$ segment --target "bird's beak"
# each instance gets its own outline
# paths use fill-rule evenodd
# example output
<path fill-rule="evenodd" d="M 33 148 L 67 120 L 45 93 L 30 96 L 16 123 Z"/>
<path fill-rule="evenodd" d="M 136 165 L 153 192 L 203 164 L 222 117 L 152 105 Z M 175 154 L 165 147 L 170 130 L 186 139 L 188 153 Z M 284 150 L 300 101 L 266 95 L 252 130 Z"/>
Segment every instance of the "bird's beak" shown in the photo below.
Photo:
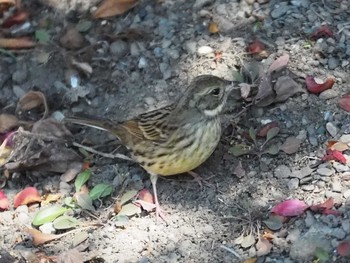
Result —
<path fill-rule="evenodd" d="M 236 89 L 240 89 L 239 85 L 238 85 L 239 83 L 235 81 L 228 81 L 227 86 L 225 88 L 225 92 L 229 93 L 233 90 Z"/>

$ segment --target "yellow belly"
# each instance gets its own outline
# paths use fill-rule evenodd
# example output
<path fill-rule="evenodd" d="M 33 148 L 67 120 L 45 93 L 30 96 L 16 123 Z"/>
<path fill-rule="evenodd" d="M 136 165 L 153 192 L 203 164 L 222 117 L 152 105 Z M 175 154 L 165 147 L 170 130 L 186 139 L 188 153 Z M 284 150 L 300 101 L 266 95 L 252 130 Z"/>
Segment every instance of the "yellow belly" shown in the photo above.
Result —
<path fill-rule="evenodd" d="M 145 170 L 151 173 L 164 176 L 174 175 L 190 171 L 202 164 L 214 151 L 220 139 L 221 131 L 220 120 L 214 120 L 205 124 L 203 127 L 203 124 L 192 127 L 189 131 L 189 136 L 185 136 L 181 142 L 173 143 L 179 137 L 175 134 L 173 139 L 163 145 L 155 145 L 152 147 L 154 153 L 146 157 L 146 154 L 142 156 L 134 156 L 135 158 Z"/>

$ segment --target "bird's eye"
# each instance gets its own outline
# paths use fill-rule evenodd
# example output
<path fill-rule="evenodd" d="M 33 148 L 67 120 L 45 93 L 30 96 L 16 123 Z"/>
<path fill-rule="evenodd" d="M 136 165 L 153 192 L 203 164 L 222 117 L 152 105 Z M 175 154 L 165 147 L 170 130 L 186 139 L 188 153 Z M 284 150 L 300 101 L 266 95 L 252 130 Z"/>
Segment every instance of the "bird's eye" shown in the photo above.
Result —
<path fill-rule="evenodd" d="M 220 88 L 216 88 L 212 90 L 211 89 L 211 94 L 214 96 L 218 96 L 220 93 Z"/>

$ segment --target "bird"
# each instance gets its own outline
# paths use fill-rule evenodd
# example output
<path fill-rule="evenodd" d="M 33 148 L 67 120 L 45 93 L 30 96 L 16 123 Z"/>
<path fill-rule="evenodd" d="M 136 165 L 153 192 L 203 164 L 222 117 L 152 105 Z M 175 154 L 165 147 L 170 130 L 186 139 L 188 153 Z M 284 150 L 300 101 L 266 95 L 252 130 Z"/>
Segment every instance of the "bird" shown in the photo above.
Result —
<path fill-rule="evenodd" d="M 75 117 L 66 117 L 64 121 L 70 123 L 88 126 L 109 132 L 118 138 L 123 145 L 129 150 L 132 158 L 149 173 L 153 189 L 156 219 L 165 217 L 159 204 L 156 185 L 158 176 L 170 176 L 190 172 L 208 159 L 218 145 L 222 131 L 220 119 L 220 115 L 227 101 L 230 92 L 237 87 L 236 82 L 226 80 L 213 75 L 200 75 L 195 77 L 184 92 L 173 104 L 141 114 L 128 120 L 118 122 L 108 119 L 99 119 Z"/>

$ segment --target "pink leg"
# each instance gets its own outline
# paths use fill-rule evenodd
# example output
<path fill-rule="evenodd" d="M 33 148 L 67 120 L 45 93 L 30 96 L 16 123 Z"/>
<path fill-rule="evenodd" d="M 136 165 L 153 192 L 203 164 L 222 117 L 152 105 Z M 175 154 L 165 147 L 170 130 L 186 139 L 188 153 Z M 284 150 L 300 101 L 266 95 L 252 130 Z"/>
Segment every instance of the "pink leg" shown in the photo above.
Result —
<path fill-rule="evenodd" d="M 154 174 L 150 174 L 150 178 L 152 185 L 154 195 L 156 210 L 156 219 L 158 223 L 160 217 L 162 219 L 165 221 L 166 221 L 164 213 L 159 204 L 158 200 L 156 184 L 157 183 L 158 175 Z"/>

